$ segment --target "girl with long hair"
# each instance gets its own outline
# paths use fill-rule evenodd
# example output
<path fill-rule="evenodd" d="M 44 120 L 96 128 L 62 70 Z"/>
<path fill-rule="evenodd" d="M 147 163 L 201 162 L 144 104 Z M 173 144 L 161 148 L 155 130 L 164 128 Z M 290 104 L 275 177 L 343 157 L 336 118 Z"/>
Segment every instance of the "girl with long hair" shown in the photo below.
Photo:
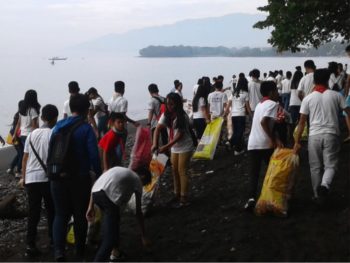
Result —
<path fill-rule="evenodd" d="M 171 150 L 171 155 L 172 171 L 174 183 L 174 192 L 177 203 L 177 207 L 188 205 L 189 179 L 187 174 L 190 161 L 194 148 L 193 141 L 191 136 L 189 118 L 185 111 L 183 109 L 183 103 L 181 97 L 175 93 L 169 93 L 166 98 L 166 110 L 159 121 L 154 134 L 152 150 L 161 153 L 165 153 Z M 159 147 L 158 143 L 161 130 L 167 128 L 169 136 L 169 140 L 167 144 Z"/>
<path fill-rule="evenodd" d="M 197 139 L 200 140 L 204 132 L 206 125 L 206 124 L 210 122 L 208 103 L 207 97 L 207 93 L 205 88 L 203 85 L 199 85 L 196 93 L 194 97 L 192 102 L 193 118 L 193 125 L 196 132 Z"/>
<path fill-rule="evenodd" d="M 297 89 L 300 81 L 303 76 L 303 74 L 301 71 L 297 70 L 293 75 L 291 83 L 291 96 L 289 106 L 289 112 L 290 112 L 294 128 L 299 119 L 299 114 L 301 103 L 301 101 L 299 97 L 298 96 L 298 91 Z"/>

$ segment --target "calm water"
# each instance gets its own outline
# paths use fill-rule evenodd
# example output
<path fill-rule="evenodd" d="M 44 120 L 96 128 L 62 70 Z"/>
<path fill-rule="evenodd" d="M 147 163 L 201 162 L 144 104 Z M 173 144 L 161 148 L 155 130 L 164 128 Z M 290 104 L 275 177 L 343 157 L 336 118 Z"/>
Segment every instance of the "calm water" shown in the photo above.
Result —
<path fill-rule="evenodd" d="M 98 89 L 101 95 L 107 100 L 112 96 L 114 88 L 113 83 L 117 80 L 123 80 L 126 84 L 126 91 L 125 96 L 129 102 L 129 115 L 136 119 L 146 118 L 147 114 L 146 108 L 149 97 L 147 86 L 153 82 L 158 84 L 161 94 L 166 95 L 172 87 L 174 78 L 182 81 L 184 85 L 183 93 L 185 98 L 191 98 L 192 88 L 198 78 L 205 75 L 210 77 L 221 74 L 225 77 L 225 85 L 229 82 L 231 75 L 243 72 L 247 74 L 252 68 L 257 68 L 264 72 L 277 69 L 294 71 L 296 65 L 302 66 L 305 58 L 168 58 L 108 57 L 103 56 L 99 57 L 87 57 L 83 58 L 71 57 L 66 61 L 59 61 L 52 66 L 46 58 L 36 58 L 14 59 L 4 58 L 0 59 L 0 92 L 1 96 L 0 111 L 0 134 L 5 136 L 8 132 L 12 117 L 16 110 L 18 101 L 23 98 L 25 91 L 29 89 L 35 89 L 38 93 L 38 99 L 42 106 L 49 103 L 54 104 L 59 108 L 61 117 L 63 102 L 69 97 L 67 85 L 69 81 L 74 80 L 78 81 L 83 92 L 92 86 Z M 317 67 L 326 67 L 329 61 L 335 61 L 350 64 L 346 57 L 331 58 L 327 57 L 313 58 Z"/>

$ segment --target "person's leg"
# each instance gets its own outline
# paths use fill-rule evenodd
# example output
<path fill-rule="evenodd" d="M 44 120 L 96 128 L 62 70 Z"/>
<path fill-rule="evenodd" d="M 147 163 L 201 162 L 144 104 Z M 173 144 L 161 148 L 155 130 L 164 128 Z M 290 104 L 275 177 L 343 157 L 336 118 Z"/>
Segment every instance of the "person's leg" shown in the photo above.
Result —
<path fill-rule="evenodd" d="M 338 167 L 339 154 L 340 148 L 340 144 L 339 140 L 337 136 L 332 134 L 325 134 L 324 137 L 323 159 L 324 161 L 324 173 L 322 179 L 321 185 L 327 187 L 325 188 L 329 189 L 334 177 Z"/>
<path fill-rule="evenodd" d="M 180 195 L 180 186 L 179 169 L 179 154 L 175 153 L 171 153 L 171 159 L 172 169 L 173 179 L 174 189 L 174 193 L 178 198 Z"/>
<path fill-rule="evenodd" d="M 178 167 L 179 167 L 180 187 L 181 191 L 180 192 L 181 198 L 181 202 L 186 202 L 188 197 L 189 188 L 189 184 L 188 169 L 190 161 L 192 154 L 192 152 L 185 152 L 187 153 L 183 153 L 179 154 Z"/>
<path fill-rule="evenodd" d="M 198 118 L 200 119 L 196 119 L 192 120 L 194 121 L 194 126 L 196 133 L 197 139 L 200 140 L 202 138 L 206 125 L 205 119 L 203 118 Z"/>
<path fill-rule="evenodd" d="M 51 189 L 51 195 L 53 200 L 55 213 L 53 224 L 53 231 L 54 253 L 55 259 L 64 258 L 64 254 L 66 241 L 67 229 L 68 221 L 72 211 L 71 207 L 71 203 L 68 190 L 64 183 L 60 181 L 52 181 L 50 185 Z"/>
<path fill-rule="evenodd" d="M 312 189 L 313 189 L 314 197 L 318 197 L 317 190 L 321 183 L 321 179 L 323 166 L 323 150 L 322 152 L 323 142 L 322 135 L 316 135 L 312 136 L 309 136 L 308 143 L 308 149 L 309 161 L 311 177 Z"/>
<path fill-rule="evenodd" d="M 259 175 L 263 158 L 261 154 L 261 150 L 251 150 L 249 151 L 250 161 L 250 172 L 249 170 L 250 187 L 248 192 L 249 194 L 249 198 L 253 198 L 254 200 L 256 199 L 258 182 L 259 180 Z"/>
<path fill-rule="evenodd" d="M 39 222 L 40 218 L 41 206 L 41 200 L 42 198 L 40 190 L 40 183 L 33 183 L 26 185 L 26 187 L 28 198 L 29 210 L 27 228 L 27 240 L 26 242 L 28 247 L 33 248 L 37 247 L 36 246 L 37 226 Z"/>
<path fill-rule="evenodd" d="M 48 233 L 50 241 L 51 242 L 53 242 L 53 238 L 52 229 L 54 217 L 54 206 L 51 194 L 49 181 L 46 183 L 41 183 L 41 193 L 43 197 L 45 206 L 47 213 Z"/>
<path fill-rule="evenodd" d="M 231 144 L 232 146 L 236 146 L 235 150 L 239 152 L 243 150 L 243 139 L 245 127 L 245 117 L 241 116 L 236 116 L 238 117 L 232 117 L 233 129 L 233 135 L 231 139 Z"/>
<path fill-rule="evenodd" d="M 94 193 L 93 196 L 94 203 L 101 209 L 104 215 L 102 225 L 102 242 L 98 250 L 94 259 L 95 262 L 99 262 L 108 261 L 113 248 L 119 248 L 119 237 L 120 229 L 119 231 L 120 221 L 120 208 L 110 201 L 103 191 L 99 191 L 101 192 Z"/>

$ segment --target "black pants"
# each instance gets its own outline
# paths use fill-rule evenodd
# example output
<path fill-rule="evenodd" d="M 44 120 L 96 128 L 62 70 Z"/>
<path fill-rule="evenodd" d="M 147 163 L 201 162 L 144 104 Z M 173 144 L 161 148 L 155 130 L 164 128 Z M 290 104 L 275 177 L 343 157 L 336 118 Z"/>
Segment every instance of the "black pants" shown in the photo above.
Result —
<path fill-rule="evenodd" d="M 199 118 L 197 119 L 193 119 L 193 125 L 196 132 L 196 136 L 199 140 L 201 139 L 203 134 L 206 127 L 206 122 L 205 118 Z"/>
<path fill-rule="evenodd" d="M 249 175 L 250 179 L 250 183 L 249 198 L 253 198 L 256 199 L 258 190 L 257 192 L 260 171 L 262 170 L 262 165 L 263 161 L 267 166 L 273 153 L 274 149 L 264 149 L 262 150 L 251 150 L 249 151 L 250 159 L 250 170 Z M 263 172 L 263 177 L 265 177 L 266 169 L 264 169 Z"/>
<path fill-rule="evenodd" d="M 102 232 L 102 242 L 98 250 L 94 260 L 96 262 L 100 262 L 109 261 L 109 257 L 113 248 L 119 248 L 120 219 L 120 208 L 115 204 L 106 196 L 105 192 L 101 190 L 101 191 L 93 193 L 93 200 L 96 205 L 101 209 L 103 213 Z"/>
<path fill-rule="evenodd" d="M 45 207 L 47 212 L 48 232 L 50 240 L 52 240 L 52 229 L 54 214 L 54 209 L 53 202 L 51 196 L 50 190 L 50 186 L 49 182 L 44 182 L 40 183 L 31 183 L 26 185 L 26 189 L 28 197 L 29 206 L 29 210 L 27 228 L 27 246 L 35 246 L 37 233 L 37 226 L 40 220 L 41 206 L 42 200 L 44 200 Z"/>
<path fill-rule="evenodd" d="M 230 142 L 231 146 L 235 146 L 236 147 L 235 150 L 238 151 L 242 151 L 244 146 L 244 136 L 246 117 L 244 116 L 234 116 L 236 117 L 232 117 L 233 134 L 230 140 Z"/>

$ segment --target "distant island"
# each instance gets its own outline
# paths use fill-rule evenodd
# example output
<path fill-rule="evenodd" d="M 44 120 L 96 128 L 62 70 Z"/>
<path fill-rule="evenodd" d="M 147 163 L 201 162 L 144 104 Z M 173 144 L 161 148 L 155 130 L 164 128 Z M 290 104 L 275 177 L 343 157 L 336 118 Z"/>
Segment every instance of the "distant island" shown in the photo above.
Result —
<path fill-rule="evenodd" d="M 278 53 L 275 48 L 270 47 L 260 48 L 252 48 L 248 47 L 236 48 L 230 48 L 222 46 L 214 47 L 184 46 L 185 45 L 171 46 L 156 46 L 152 45 L 138 51 L 141 57 L 304 57 L 333 56 L 343 56 L 345 48 L 348 44 L 343 44 L 340 42 L 331 42 L 325 44 L 317 49 L 313 48 L 306 48 L 301 51 L 296 53 L 288 52 Z"/>

